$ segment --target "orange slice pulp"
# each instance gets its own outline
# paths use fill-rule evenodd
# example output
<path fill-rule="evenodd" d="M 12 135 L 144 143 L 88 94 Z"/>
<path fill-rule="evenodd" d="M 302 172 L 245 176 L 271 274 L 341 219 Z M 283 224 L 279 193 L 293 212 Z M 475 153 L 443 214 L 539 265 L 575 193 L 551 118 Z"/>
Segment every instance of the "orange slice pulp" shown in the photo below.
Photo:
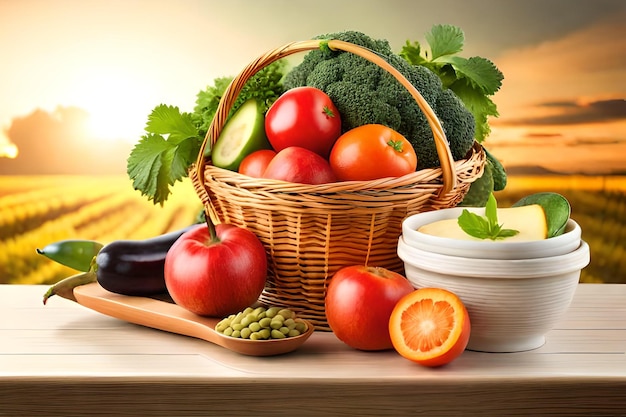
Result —
<path fill-rule="evenodd" d="M 435 367 L 447 364 L 460 355 L 465 349 L 469 340 L 471 326 L 467 310 L 458 296 L 447 290 L 439 288 L 422 288 L 408 294 L 398 301 L 391 314 L 389 324 L 389 329 L 392 343 L 396 351 L 405 358 L 425 366 Z"/>

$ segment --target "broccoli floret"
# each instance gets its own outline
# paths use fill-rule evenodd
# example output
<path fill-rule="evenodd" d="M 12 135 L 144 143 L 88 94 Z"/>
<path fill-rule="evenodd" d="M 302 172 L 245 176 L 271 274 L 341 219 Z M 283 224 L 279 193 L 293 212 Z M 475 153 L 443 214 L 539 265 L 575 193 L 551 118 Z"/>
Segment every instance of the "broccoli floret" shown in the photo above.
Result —
<path fill-rule="evenodd" d="M 327 93 L 338 109 L 342 117 L 342 128 L 344 132 L 364 124 L 375 123 L 386 125 L 404 135 L 415 148 L 418 159 L 418 169 L 436 167 L 440 165 L 431 129 L 424 114 L 408 91 L 386 70 L 354 54 L 322 48 L 307 53 L 302 62 L 286 74 L 282 84 L 288 89 L 307 85 L 318 88 Z M 360 32 L 348 31 L 319 36 L 318 39 L 338 39 L 368 48 L 384 58 L 397 69 L 413 84 L 436 113 L 442 124 L 455 159 L 463 159 L 472 146 L 475 125 L 473 116 L 451 90 L 443 90 L 440 78 L 426 67 L 411 64 L 393 52 L 387 40 L 376 40 Z"/>

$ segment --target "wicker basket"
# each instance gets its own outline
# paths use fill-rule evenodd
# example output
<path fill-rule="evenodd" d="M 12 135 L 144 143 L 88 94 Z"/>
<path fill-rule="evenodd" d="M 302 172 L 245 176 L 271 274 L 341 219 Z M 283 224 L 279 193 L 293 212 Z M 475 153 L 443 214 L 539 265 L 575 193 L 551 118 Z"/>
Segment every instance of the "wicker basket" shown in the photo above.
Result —
<path fill-rule="evenodd" d="M 324 309 L 325 291 L 330 278 L 342 266 L 360 264 L 384 267 L 403 274 L 403 264 L 396 254 L 397 241 L 401 233 L 401 222 L 407 216 L 415 213 L 455 206 L 461 201 L 471 183 L 482 174 L 486 154 L 477 143 L 466 159 L 454 162 L 441 125 L 433 111 L 417 90 L 394 68 L 374 53 L 354 44 L 333 40 L 327 42 L 329 48 L 356 54 L 378 65 L 393 75 L 412 95 L 426 116 L 434 135 L 441 168 L 420 170 L 402 177 L 367 181 L 355 181 L 313 185 L 290 183 L 274 180 L 253 178 L 212 166 L 202 156 L 207 145 L 213 145 L 219 136 L 234 101 L 248 79 L 267 65 L 289 55 L 319 48 L 320 39 L 292 43 L 268 52 L 253 61 L 236 76 L 224 94 L 200 151 L 198 160 L 189 174 L 195 189 L 213 223 L 232 223 L 252 230 L 265 246 L 268 256 L 268 277 L 266 287 L 260 299 L 263 303 L 288 307 L 310 321 L 320 330 L 328 330 Z"/>

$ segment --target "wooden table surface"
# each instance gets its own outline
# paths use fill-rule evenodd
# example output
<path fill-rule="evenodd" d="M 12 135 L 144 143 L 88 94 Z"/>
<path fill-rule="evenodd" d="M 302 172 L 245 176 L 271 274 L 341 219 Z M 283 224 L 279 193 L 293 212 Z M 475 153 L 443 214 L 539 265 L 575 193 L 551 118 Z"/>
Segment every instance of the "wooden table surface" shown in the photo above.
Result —
<path fill-rule="evenodd" d="M 394 352 L 362 352 L 353 350 L 336 339 L 332 333 L 316 332 L 297 352 L 275 357 L 257 358 L 240 355 L 200 340 L 134 325 L 97 313 L 65 299 L 55 297 L 42 306 L 43 286 L 0 285 L 0 416 L 71 416 L 75 415 L 128 416 L 248 416 L 399 416 L 408 415 L 477 416 L 591 415 L 626 416 L 626 284 L 580 284 L 567 315 L 548 336 L 545 346 L 529 352 L 498 354 L 466 351 L 457 360 L 442 368 L 429 369 L 407 361 Z"/>

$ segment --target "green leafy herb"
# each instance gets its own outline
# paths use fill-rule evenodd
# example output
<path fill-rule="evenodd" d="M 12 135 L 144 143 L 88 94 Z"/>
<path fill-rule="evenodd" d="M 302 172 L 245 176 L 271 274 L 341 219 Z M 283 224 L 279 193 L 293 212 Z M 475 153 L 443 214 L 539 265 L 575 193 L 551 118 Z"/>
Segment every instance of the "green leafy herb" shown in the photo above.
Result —
<path fill-rule="evenodd" d="M 420 43 L 407 41 L 399 54 L 411 64 L 425 66 L 439 76 L 444 86 L 455 92 L 474 116 L 476 123 L 476 141 L 481 142 L 490 134 L 490 128 L 487 120 L 489 116 L 498 116 L 497 107 L 490 97 L 500 89 L 504 76 L 490 60 L 480 57 L 465 58 L 457 55 L 463 50 L 464 42 L 464 33 L 460 28 L 450 25 L 435 25 L 425 37 L 430 49 L 430 58 L 427 51 L 423 51 Z"/>
<path fill-rule="evenodd" d="M 198 153 L 209 126 L 217 110 L 221 97 L 234 77 L 220 77 L 215 79 L 213 84 L 198 93 L 193 113 L 183 113 L 177 107 L 160 104 L 152 110 L 145 128 L 146 133 L 134 147 L 127 161 L 127 172 L 133 183 L 133 187 L 155 204 L 163 205 L 170 195 L 172 185 L 186 177 L 191 166 L 197 159 Z M 278 61 L 263 68 L 248 80 L 230 109 L 229 117 L 246 101 L 253 98 L 264 104 L 265 110 L 284 92 L 281 80 L 286 69 L 286 62 Z M 211 150 L 207 148 L 205 155 L 209 155 Z"/>
<path fill-rule="evenodd" d="M 481 239 L 486 239 L 497 240 L 517 235 L 519 231 L 511 229 L 503 229 L 502 225 L 498 224 L 497 213 L 497 203 L 493 193 L 491 193 L 485 207 L 485 216 L 476 214 L 464 209 L 458 220 L 458 226 L 469 235 Z"/>
<path fill-rule="evenodd" d="M 189 113 L 181 113 L 177 107 L 162 105 L 158 105 L 149 116 L 145 131 L 147 132 L 134 147 L 127 161 L 127 172 L 133 183 L 133 187 L 156 204 L 163 205 L 170 193 L 170 186 L 186 177 L 189 166 L 194 162 L 200 148 L 202 140 L 197 129 L 193 124 Z"/>

